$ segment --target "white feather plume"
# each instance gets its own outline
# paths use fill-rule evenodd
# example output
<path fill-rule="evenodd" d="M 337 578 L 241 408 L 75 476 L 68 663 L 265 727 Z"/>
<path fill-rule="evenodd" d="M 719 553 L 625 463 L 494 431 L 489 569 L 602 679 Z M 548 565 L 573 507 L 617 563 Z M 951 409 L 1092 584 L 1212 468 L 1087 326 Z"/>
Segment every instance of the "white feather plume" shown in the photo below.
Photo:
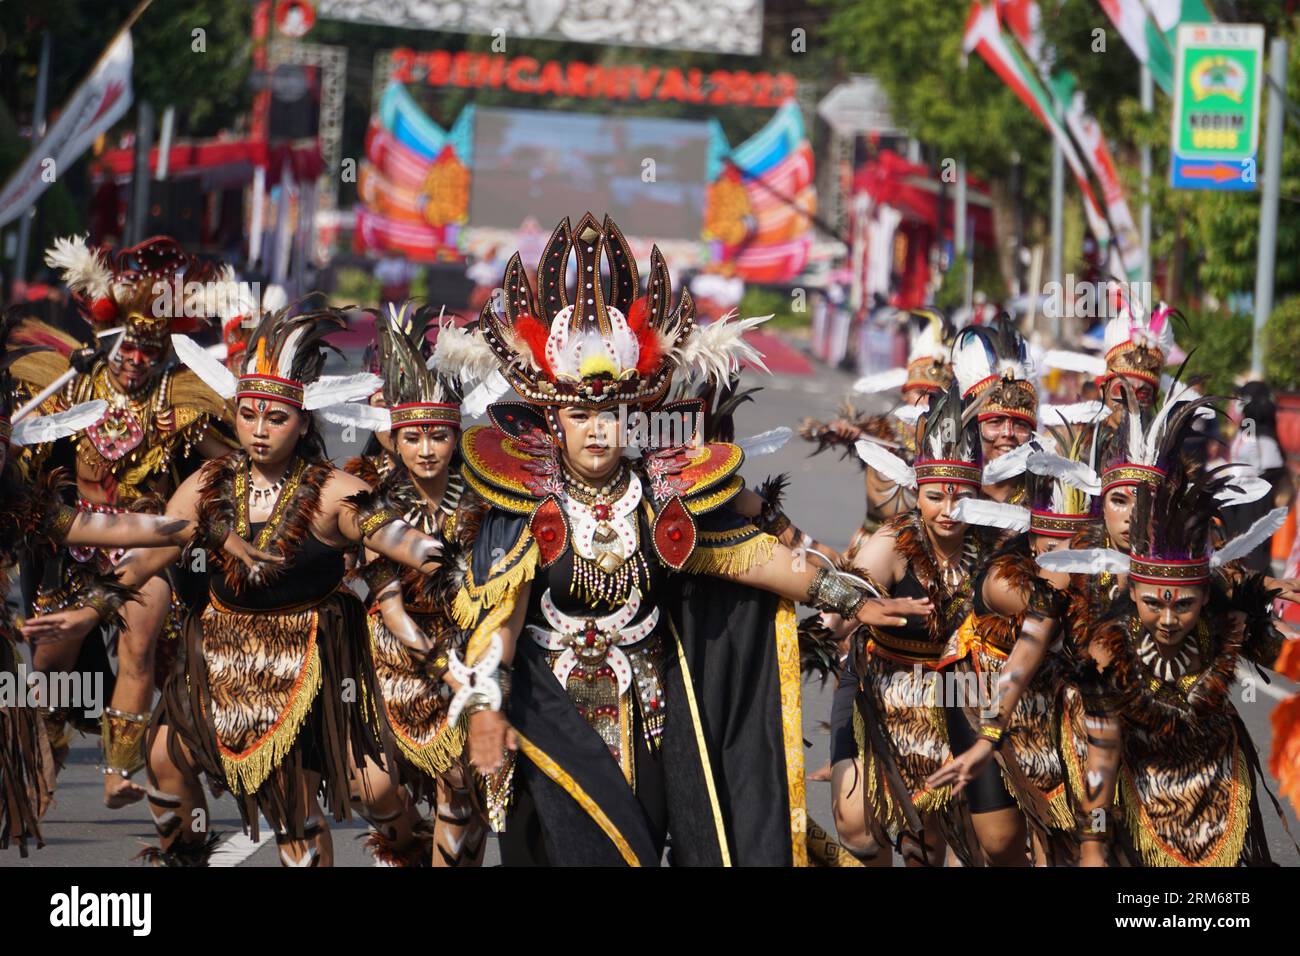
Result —
<path fill-rule="evenodd" d="M 461 404 L 462 416 L 472 419 L 477 418 L 485 414 L 488 406 L 498 400 L 510 390 L 510 385 L 498 369 L 490 373 L 486 379 L 476 386 L 465 396 Z"/>
<path fill-rule="evenodd" d="M 172 344 L 178 358 L 215 393 L 225 400 L 233 399 L 237 391 L 237 377 L 206 349 L 199 345 L 187 336 L 175 333 L 171 337 Z"/>
<path fill-rule="evenodd" d="M 1060 405 L 1040 405 L 1038 411 L 1039 421 L 1046 425 L 1054 425 L 1063 423 L 1084 424 L 1094 424 L 1103 420 L 1109 416 L 1110 411 L 1102 401 L 1091 401 Z"/>
<path fill-rule="evenodd" d="M 899 389 L 907 382 L 907 369 L 897 368 L 861 377 L 852 386 L 853 391 L 862 394 L 870 394 Z"/>
<path fill-rule="evenodd" d="M 709 325 L 698 327 L 682 346 L 675 349 L 673 356 L 676 365 L 690 376 L 717 381 L 726 381 L 732 372 L 738 369 L 743 360 L 765 372 L 771 372 L 764 363 L 762 354 L 743 339 L 744 333 L 771 319 L 772 315 L 738 319 L 734 310 Z"/>
<path fill-rule="evenodd" d="M 42 416 L 30 416 L 13 425 L 10 443 L 16 446 L 43 444 L 67 437 L 101 421 L 108 408 L 108 403 L 103 400 L 94 400 L 75 405 L 64 411 Z"/>
<path fill-rule="evenodd" d="M 463 383 L 483 382 L 499 369 L 499 362 L 494 352 L 478 333 L 457 327 L 451 321 L 440 326 L 433 354 L 427 363 L 428 367 L 446 376 L 458 379 Z"/>
<path fill-rule="evenodd" d="M 959 499 L 949 511 L 949 517 L 958 522 L 1021 532 L 1028 530 L 1030 523 L 1030 510 L 1023 507 L 990 500 L 969 497 Z"/>
<path fill-rule="evenodd" d="M 917 488 L 915 470 L 905 462 L 878 444 L 864 440 L 858 440 L 855 445 L 859 457 L 868 465 L 889 481 L 902 487 Z"/>
<path fill-rule="evenodd" d="M 58 269 L 65 284 L 74 292 L 92 299 L 108 296 L 111 288 L 112 274 L 99 252 L 89 248 L 85 235 L 56 239 L 53 246 L 46 251 L 44 262 L 47 266 Z"/>
<path fill-rule="evenodd" d="M 1027 469 L 1037 475 L 1049 476 L 1094 496 L 1101 494 L 1101 483 L 1098 475 L 1084 463 L 1075 461 L 1044 451 L 1036 451 L 1028 456 Z"/>
<path fill-rule="evenodd" d="M 1107 548 L 1092 548 L 1088 549 L 1062 549 L 1037 555 L 1036 562 L 1045 570 L 1064 573 L 1074 573 L 1097 575 L 1107 571 L 1116 574 L 1127 574 L 1131 566 L 1129 556 L 1116 550 Z"/>
<path fill-rule="evenodd" d="M 793 434 L 791 429 L 785 425 L 738 440 L 734 443 L 741 448 L 747 457 L 759 456 L 772 453 L 778 450 L 788 442 Z"/>
<path fill-rule="evenodd" d="M 306 385 L 304 389 L 304 410 L 314 410 L 333 405 L 367 399 L 382 387 L 384 381 L 374 373 L 365 372 L 346 376 L 322 376 L 315 382 Z"/>
<path fill-rule="evenodd" d="M 1085 353 L 1066 350 L 1053 349 L 1046 352 L 1042 363 L 1048 367 L 1098 376 L 1106 374 L 1106 364 L 1103 358 Z"/>
<path fill-rule="evenodd" d="M 1029 456 L 1036 451 L 1032 444 L 1026 442 L 1015 449 L 989 462 L 984 468 L 982 474 L 982 479 L 985 484 L 994 484 L 1008 480 L 1021 474 L 1026 470 Z"/>
<path fill-rule="evenodd" d="M 910 425 L 914 425 L 927 413 L 928 409 L 925 405 L 902 405 L 892 411 L 893 416 L 903 423 Z"/>
<path fill-rule="evenodd" d="M 320 414 L 329 421 L 344 426 L 350 425 L 373 431 L 386 432 L 391 430 L 391 414 L 388 409 L 358 402 L 347 402 L 320 409 Z"/>
<path fill-rule="evenodd" d="M 1253 523 L 1246 531 L 1230 540 L 1211 557 L 1210 565 L 1216 568 L 1245 556 L 1274 535 L 1285 523 L 1289 512 L 1285 506 L 1274 509 Z"/>
<path fill-rule="evenodd" d="M 1226 507 L 1234 506 L 1254 502 L 1273 491 L 1271 483 L 1255 475 L 1242 474 L 1233 476 L 1231 480 L 1231 486 L 1220 490 L 1216 495 L 1216 500 Z"/>

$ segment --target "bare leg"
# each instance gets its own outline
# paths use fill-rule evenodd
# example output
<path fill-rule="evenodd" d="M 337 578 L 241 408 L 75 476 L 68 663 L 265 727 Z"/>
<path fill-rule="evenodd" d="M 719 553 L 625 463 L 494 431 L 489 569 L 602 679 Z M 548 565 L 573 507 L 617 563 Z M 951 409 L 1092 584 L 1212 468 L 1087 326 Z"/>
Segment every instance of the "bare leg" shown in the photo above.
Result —
<path fill-rule="evenodd" d="M 1027 850 L 1027 837 L 1025 819 L 1016 806 L 1003 809 L 971 814 L 977 839 L 991 866 L 1020 867 L 1031 865 Z"/>
<path fill-rule="evenodd" d="M 332 836 L 318 799 L 320 775 L 304 772 L 300 796 L 301 804 L 306 810 L 303 826 L 304 840 L 291 839 L 287 832 L 277 833 L 276 839 L 282 866 L 287 868 L 306 867 L 333 867 Z"/>
<path fill-rule="evenodd" d="M 391 777 L 381 764 L 367 758 L 365 767 L 353 771 L 352 807 L 372 826 L 372 832 L 365 843 L 378 862 L 395 866 L 429 866 L 430 854 L 421 815 L 405 787 L 394 786 Z"/>
<path fill-rule="evenodd" d="M 882 844 L 872 836 L 865 817 L 863 789 L 866 780 L 860 763 L 855 757 L 835 762 L 831 773 L 834 821 L 840 846 L 865 866 L 890 867 L 893 861 L 891 848 Z"/>
<path fill-rule="evenodd" d="M 180 750 L 183 766 L 174 761 L 167 748 L 173 732 L 165 726 L 160 729 L 149 753 L 149 783 L 147 798 L 149 809 L 160 838 L 160 849 L 149 848 L 140 856 L 148 861 L 166 865 L 204 865 L 214 842 L 210 834 L 208 808 L 201 784 L 189 753 L 181 741 L 175 739 L 175 744 Z"/>
<path fill-rule="evenodd" d="M 486 844 L 487 826 L 481 815 L 475 811 L 465 772 L 458 766 L 437 780 L 437 821 L 435 825 L 433 863 L 434 867 L 464 867 L 481 865 Z"/>
<path fill-rule="evenodd" d="M 156 642 L 171 606 L 171 587 L 165 578 L 154 576 L 141 587 L 139 600 L 125 603 L 121 611 L 126 626 L 120 631 L 118 643 L 118 673 L 109 713 L 104 722 L 104 800 L 107 807 L 116 809 L 136 802 L 145 796 L 145 790 L 128 777 L 143 764 L 143 755 L 139 750 L 143 730 L 140 718 L 147 719 L 154 693 L 154 658 Z"/>
<path fill-rule="evenodd" d="M 901 846 L 906 866 L 913 867 L 929 866 L 936 867 L 943 865 L 946 853 L 946 843 L 942 837 L 937 814 L 930 813 L 923 816 L 924 846 L 920 846 L 913 838 L 904 835 Z"/>

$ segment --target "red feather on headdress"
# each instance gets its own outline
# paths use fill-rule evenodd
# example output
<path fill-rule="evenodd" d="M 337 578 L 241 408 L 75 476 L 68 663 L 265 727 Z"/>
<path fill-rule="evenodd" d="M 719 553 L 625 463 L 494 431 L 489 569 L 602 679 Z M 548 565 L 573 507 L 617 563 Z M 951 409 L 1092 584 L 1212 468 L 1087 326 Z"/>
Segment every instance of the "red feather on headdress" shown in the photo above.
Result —
<path fill-rule="evenodd" d="M 637 339 L 639 350 L 637 369 L 639 375 L 644 378 L 654 373 L 660 366 L 662 359 L 662 350 L 658 334 L 648 325 L 649 311 L 648 300 L 643 295 L 630 304 L 627 317 L 629 327 Z"/>
<path fill-rule="evenodd" d="M 520 312 L 513 325 L 513 330 L 528 346 L 532 353 L 533 360 L 541 371 L 549 378 L 554 379 L 554 374 L 546 355 L 546 345 L 549 335 L 549 331 L 543 323 L 529 313 Z"/>

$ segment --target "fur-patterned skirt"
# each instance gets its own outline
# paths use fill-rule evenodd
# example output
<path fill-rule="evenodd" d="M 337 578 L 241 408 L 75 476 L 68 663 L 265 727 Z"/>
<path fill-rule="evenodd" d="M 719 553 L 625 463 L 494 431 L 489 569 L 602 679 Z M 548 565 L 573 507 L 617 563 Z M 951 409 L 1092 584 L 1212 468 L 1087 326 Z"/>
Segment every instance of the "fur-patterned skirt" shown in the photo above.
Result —
<path fill-rule="evenodd" d="M 1074 832 L 1075 820 L 1066 789 L 1065 769 L 1058 745 L 1058 690 L 1062 679 L 1054 648 L 1048 654 L 1022 695 L 1008 725 L 1006 757 L 1015 761 L 1013 772 L 1004 765 L 998 767 L 1005 787 L 1020 808 L 1045 826 L 1056 830 Z M 952 688 L 966 691 L 968 713 L 975 713 L 992 705 L 1008 652 L 980 633 L 980 621 L 973 613 L 952 636 L 944 656 L 954 675 Z"/>
<path fill-rule="evenodd" d="M 943 712 L 938 705 L 939 674 L 933 669 L 933 662 L 906 663 L 874 650 L 870 644 L 859 659 L 860 673 L 859 703 L 853 714 L 854 732 L 863 773 L 867 804 L 878 826 L 894 840 L 908 828 L 905 810 L 890 782 L 889 766 L 896 768 L 898 780 L 918 813 L 942 810 L 950 803 L 950 788 L 928 789 L 924 781 L 952 757 Z M 868 704 L 876 717 L 887 752 L 882 752 L 865 724 L 863 702 Z"/>
<path fill-rule="evenodd" d="M 418 798 L 436 801 L 436 778 L 461 765 L 467 729 L 464 717 L 448 725 L 447 714 L 451 693 L 445 682 L 430 673 L 384 625 L 376 610 L 368 616 L 368 626 L 380 697 L 404 783 L 410 785 Z"/>
<path fill-rule="evenodd" d="M 350 817 L 350 761 L 383 760 L 376 680 L 370 655 L 364 608 L 351 592 L 339 589 L 312 606 L 270 611 L 242 611 L 223 605 L 214 598 L 205 611 L 187 621 L 184 652 L 165 688 L 155 724 L 167 724 L 187 747 L 200 772 L 238 798 L 245 828 L 256 840 L 259 810 L 278 831 L 297 839 L 306 813 L 302 801 L 306 773 L 320 775 L 320 792 L 336 821 Z M 173 745 L 171 758 L 179 764 L 182 754 Z"/>

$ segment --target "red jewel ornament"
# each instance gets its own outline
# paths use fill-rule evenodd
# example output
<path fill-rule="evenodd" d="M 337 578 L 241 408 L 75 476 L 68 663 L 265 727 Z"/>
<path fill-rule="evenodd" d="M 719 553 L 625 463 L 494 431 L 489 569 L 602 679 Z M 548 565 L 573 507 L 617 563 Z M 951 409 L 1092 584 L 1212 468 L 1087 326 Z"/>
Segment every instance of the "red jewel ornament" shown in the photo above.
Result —
<path fill-rule="evenodd" d="M 593 514 L 596 519 L 603 522 L 608 520 L 611 514 L 611 510 L 609 504 L 600 503 L 593 505 L 592 510 Z"/>
<path fill-rule="evenodd" d="M 586 646 L 590 647 L 594 646 L 598 634 L 594 628 L 588 628 L 585 633 L 585 642 Z"/>

